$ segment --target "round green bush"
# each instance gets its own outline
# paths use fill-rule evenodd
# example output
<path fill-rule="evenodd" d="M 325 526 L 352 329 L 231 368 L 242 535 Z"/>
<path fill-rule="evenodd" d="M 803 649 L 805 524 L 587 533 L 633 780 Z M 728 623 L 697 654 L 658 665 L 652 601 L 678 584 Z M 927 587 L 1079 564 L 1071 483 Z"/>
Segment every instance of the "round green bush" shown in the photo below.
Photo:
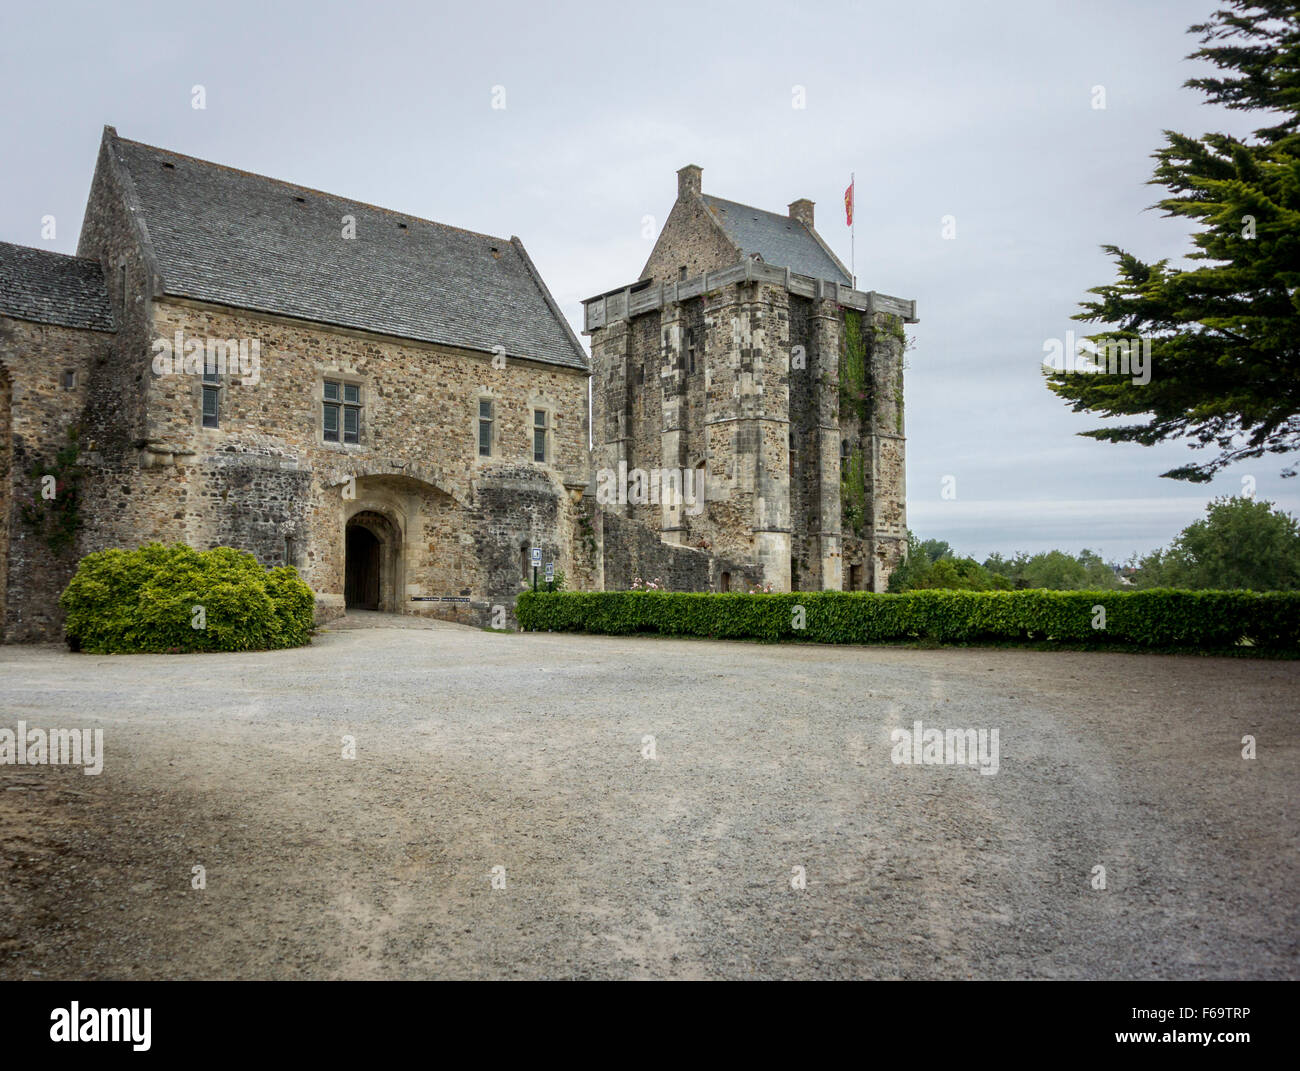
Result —
<path fill-rule="evenodd" d="M 152 544 L 135 550 L 112 549 L 85 556 L 60 600 L 66 614 L 65 633 L 70 648 L 93 653 L 169 653 L 262 650 L 300 646 L 310 642 L 314 601 L 312 592 L 291 566 L 265 570 L 252 554 L 224 546 L 201 552 L 185 545 Z"/>

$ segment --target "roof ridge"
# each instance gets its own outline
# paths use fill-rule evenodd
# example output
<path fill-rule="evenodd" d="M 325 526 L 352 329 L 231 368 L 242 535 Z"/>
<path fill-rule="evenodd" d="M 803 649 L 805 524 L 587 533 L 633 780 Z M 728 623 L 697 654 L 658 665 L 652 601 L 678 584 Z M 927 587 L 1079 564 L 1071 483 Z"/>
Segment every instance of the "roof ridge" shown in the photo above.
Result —
<path fill-rule="evenodd" d="M 300 191 L 362 207 L 391 216 L 403 218 L 480 238 L 485 238 L 508 244 L 509 239 L 483 232 L 478 232 L 408 213 L 398 211 L 363 201 L 255 172 L 250 171 L 131 139 L 119 137 L 119 143 L 133 145 L 157 153 L 188 161 L 235 174 L 263 180 L 288 189 Z"/>
<path fill-rule="evenodd" d="M 712 194 L 702 193 L 702 197 L 749 210 L 766 214 L 775 218 L 792 222 L 801 222 L 785 214 L 735 201 Z"/>
<path fill-rule="evenodd" d="M 854 279 L 852 274 L 817 230 L 799 218 L 710 194 L 701 192 L 700 196 L 712 218 L 726 233 L 730 227 L 728 238 L 746 253 L 762 253 L 775 264 L 778 260 L 767 257 L 773 251 L 766 247 L 762 238 L 756 238 L 749 220 L 763 227 L 781 226 L 785 232 L 806 241 L 824 257 L 828 267 L 833 269 L 843 281 L 853 285 Z M 836 278 L 822 274 L 825 268 L 810 268 L 806 272 L 819 277 Z M 784 266 L 799 269 L 787 261 Z M 742 219 L 747 212 L 751 220 Z M 758 247 L 752 246 L 750 242 L 758 242 Z"/>
<path fill-rule="evenodd" d="M 89 265 L 93 265 L 97 268 L 101 267 L 100 263 L 96 258 L 83 257 L 77 254 L 70 254 L 14 242 L 10 242 L 0 239 L 0 247 L 7 247 L 46 256 L 56 257 Z"/>

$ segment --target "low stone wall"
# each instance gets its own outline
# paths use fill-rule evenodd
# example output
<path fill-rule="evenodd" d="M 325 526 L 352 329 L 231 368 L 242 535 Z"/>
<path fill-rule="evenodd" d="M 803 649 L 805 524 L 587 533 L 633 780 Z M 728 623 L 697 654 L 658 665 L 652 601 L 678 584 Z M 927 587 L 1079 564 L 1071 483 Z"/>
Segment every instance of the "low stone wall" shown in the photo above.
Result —
<path fill-rule="evenodd" d="M 629 590 L 637 577 L 646 582 L 655 581 L 665 590 L 689 592 L 722 590 L 722 574 L 727 574 L 729 590 L 742 591 L 761 583 L 762 568 L 754 563 L 743 563 L 717 557 L 705 550 L 665 543 L 658 532 L 639 522 L 597 508 L 593 517 L 603 558 L 603 588 L 608 591 Z"/>

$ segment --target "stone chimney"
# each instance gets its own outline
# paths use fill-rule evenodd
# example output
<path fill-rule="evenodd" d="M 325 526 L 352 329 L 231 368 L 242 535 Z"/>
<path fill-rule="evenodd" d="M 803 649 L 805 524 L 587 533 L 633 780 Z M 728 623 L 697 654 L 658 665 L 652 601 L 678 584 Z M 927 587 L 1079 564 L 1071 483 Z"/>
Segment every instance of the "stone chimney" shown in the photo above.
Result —
<path fill-rule="evenodd" d="M 802 222 L 810 229 L 814 229 L 814 202 L 808 199 L 799 199 L 789 204 L 788 209 L 789 218 Z"/>
<path fill-rule="evenodd" d="M 678 170 L 678 200 L 694 196 L 699 196 L 702 191 L 702 170 L 699 166 L 691 164 Z"/>

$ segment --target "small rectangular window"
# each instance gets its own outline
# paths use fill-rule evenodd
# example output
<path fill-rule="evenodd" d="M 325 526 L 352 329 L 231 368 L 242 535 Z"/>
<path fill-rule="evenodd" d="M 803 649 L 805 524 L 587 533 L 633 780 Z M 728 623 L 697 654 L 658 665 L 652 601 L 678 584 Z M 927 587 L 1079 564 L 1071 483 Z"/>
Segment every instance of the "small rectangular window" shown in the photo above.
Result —
<path fill-rule="evenodd" d="M 210 350 L 204 355 L 202 382 L 220 384 L 222 380 L 221 370 L 216 354 Z"/>
<path fill-rule="evenodd" d="M 687 333 L 687 370 L 688 374 L 695 374 L 697 366 L 697 351 L 696 332 L 694 328 L 688 328 Z"/>
<path fill-rule="evenodd" d="M 220 388 L 211 386 L 204 386 L 202 401 L 202 427 L 215 428 L 219 426 L 219 402 Z"/>
<path fill-rule="evenodd" d="M 323 386 L 323 437 L 325 441 L 357 444 L 360 440 L 360 428 L 361 402 L 360 385 L 325 379 Z"/>
<path fill-rule="evenodd" d="M 493 402 L 489 400 L 479 400 L 479 407 L 478 444 L 479 456 L 484 457 L 492 457 Z"/>
<path fill-rule="evenodd" d="M 65 370 L 62 375 L 62 386 L 64 390 L 73 390 L 76 386 L 76 378 L 77 374 L 75 370 Z"/>
<path fill-rule="evenodd" d="M 535 463 L 547 463 L 547 415 L 546 410 L 534 410 L 534 428 L 533 459 Z"/>

